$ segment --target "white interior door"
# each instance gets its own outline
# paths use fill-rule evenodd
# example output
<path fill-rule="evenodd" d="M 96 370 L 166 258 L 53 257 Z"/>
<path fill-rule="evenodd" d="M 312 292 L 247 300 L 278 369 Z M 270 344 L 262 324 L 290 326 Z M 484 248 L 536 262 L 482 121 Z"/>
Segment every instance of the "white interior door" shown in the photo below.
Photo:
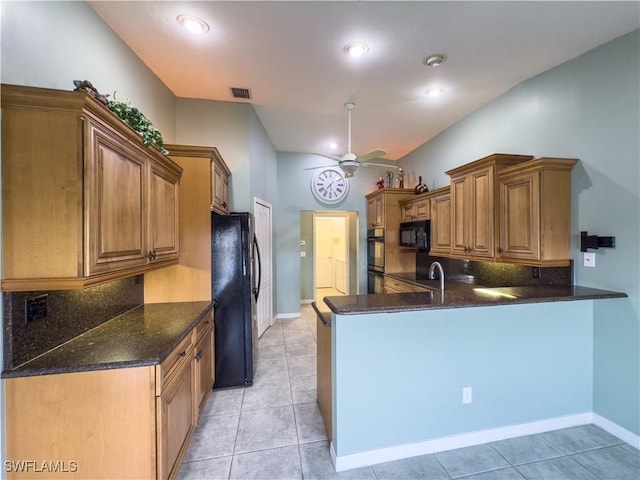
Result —
<path fill-rule="evenodd" d="M 261 256 L 260 283 L 260 291 L 256 305 L 258 335 L 259 337 L 272 323 L 273 318 L 272 281 L 272 208 L 270 204 L 256 198 L 254 202 L 255 232 L 259 247 Z"/>
<path fill-rule="evenodd" d="M 315 284 L 316 288 L 329 288 L 333 286 L 333 256 L 332 233 L 333 225 L 332 218 L 322 217 L 315 217 L 314 229 L 315 259 Z"/>

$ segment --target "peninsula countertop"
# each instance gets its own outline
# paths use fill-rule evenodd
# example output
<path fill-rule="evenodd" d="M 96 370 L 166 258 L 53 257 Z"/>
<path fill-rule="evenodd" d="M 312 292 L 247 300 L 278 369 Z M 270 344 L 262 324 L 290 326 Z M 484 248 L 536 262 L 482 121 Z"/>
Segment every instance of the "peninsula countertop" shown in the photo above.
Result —
<path fill-rule="evenodd" d="M 7 378 L 110 369 L 117 368 L 155 365 L 161 363 L 190 331 L 202 317 L 213 306 L 210 301 L 193 302 L 144 304 L 110 320 L 39 356 L 11 370 L 2 372 L 2 378 Z"/>
<path fill-rule="evenodd" d="M 598 289 L 573 285 L 551 285 L 529 286 L 497 287 L 490 288 L 446 280 L 444 292 L 440 291 L 439 280 L 417 280 L 409 274 L 397 274 L 392 276 L 433 290 L 429 292 L 335 296 L 325 297 L 324 302 L 334 314 L 347 315 L 378 313 L 387 313 L 420 310 L 474 307 L 521 304 L 619 298 L 627 297 L 626 293 Z"/>

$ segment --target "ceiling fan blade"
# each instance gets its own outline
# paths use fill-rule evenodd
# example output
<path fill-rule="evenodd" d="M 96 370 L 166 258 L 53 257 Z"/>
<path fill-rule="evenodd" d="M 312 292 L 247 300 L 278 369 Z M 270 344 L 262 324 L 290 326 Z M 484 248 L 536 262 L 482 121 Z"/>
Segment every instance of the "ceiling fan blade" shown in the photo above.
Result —
<path fill-rule="evenodd" d="M 383 150 L 379 149 L 372 151 L 358 157 L 359 162 L 366 162 L 367 160 L 381 157 L 387 154 L 387 152 Z"/>
<path fill-rule="evenodd" d="M 314 155 L 322 156 L 323 157 L 339 162 L 343 159 L 341 158 L 333 155 L 320 153 L 314 153 Z"/>
<path fill-rule="evenodd" d="M 368 162 L 366 163 L 361 163 L 361 166 L 364 167 L 374 166 L 383 167 L 390 169 L 398 169 L 399 167 L 395 165 L 391 165 L 378 163 L 372 163 Z"/>
<path fill-rule="evenodd" d="M 310 170 L 322 168 L 332 168 L 335 166 L 333 165 L 321 165 L 323 166 L 319 166 L 311 167 L 303 169 L 304 170 Z"/>

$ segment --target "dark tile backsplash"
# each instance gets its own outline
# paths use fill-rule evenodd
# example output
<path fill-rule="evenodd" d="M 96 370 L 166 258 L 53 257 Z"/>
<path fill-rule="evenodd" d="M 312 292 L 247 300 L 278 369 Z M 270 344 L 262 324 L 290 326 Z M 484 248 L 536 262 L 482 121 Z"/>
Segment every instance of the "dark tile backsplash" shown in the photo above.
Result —
<path fill-rule="evenodd" d="M 4 370 L 9 370 L 125 312 L 144 303 L 144 283 L 143 275 L 120 280 L 79 290 L 36 292 L 3 292 L 3 303 L 4 355 L 3 364 Z M 46 318 L 25 324 L 25 300 L 46 293 L 49 311 Z"/>
<path fill-rule="evenodd" d="M 490 287 L 517 286 L 542 285 L 572 285 L 572 266 L 566 267 L 533 267 L 502 263 L 484 262 L 437 257 L 433 257 L 425 252 L 416 252 L 416 278 L 421 279 L 427 279 L 429 267 L 433 261 L 439 261 L 444 269 L 446 279 Z M 539 278 L 534 278 L 534 268 L 538 268 Z"/>

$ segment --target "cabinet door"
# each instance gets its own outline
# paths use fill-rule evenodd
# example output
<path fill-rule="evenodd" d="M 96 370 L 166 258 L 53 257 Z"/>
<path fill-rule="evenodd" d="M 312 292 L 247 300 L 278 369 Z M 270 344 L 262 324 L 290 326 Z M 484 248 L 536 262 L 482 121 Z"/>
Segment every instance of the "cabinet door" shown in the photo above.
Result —
<path fill-rule="evenodd" d="M 464 176 L 452 178 L 451 184 L 452 200 L 452 253 L 463 257 L 494 257 L 494 210 L 493 167 L 488 167 L 470 173 Z"/>
<path fill-rule="evenodd" d="M 372 198 L 367 200 L 367 227 L 370 228 L 375 227 L 376 221 L 375 203 L 376 199 Z"/>
<path fill-rule="evenodd" d="M 373 228 L 384 227 L 384 198 L 382 193 L 376 196 L 367 200 L 367 224 L 368 228 Z"/>
<path fill-rule="evenodd" d="M 176 374 L 163 390 L 161 396 L 157 397 L 157 428 L 158 458 L 158 478 L 167 479 L 180 466 L 179 462 L 187 447 L 187 440 L 194 426 L 193 417 L 193 374 L 192 369 L 193 362 L 185 362 L 183 367 Z"/>
<path fill-rule="evenodd" d="M 526 172 L 520 175 L 510 177 L 500 181 L 500 245 L 497 254 L 506 258 L 540 260 L 540 237 L 539 232 L 540 218 L 539 199 L 540 183 L 539 172 Z"/>
<path fill-rule="evenodd" d="M 451 183 L 451 253 L 461 255 L 466 255 L 469 248 L 467 234 L 468 224 L 469 194 L 466 181 L 468 177 L 464 177 L 452 178 Z"/>
<path fill-rule="evenodd" d="M 401 221 L 403 222 L 412 221 L 416 219 L 416 205 L 413 203 L 408 203 L 410 204 L 405 204 L 401 206 Z"/>
<path fill-rule="evenodd" d="M 229 180 L 228 176 L 219 162 L 214 160 L 212 166 L 212 210 L 218 211 L 218 212 L 223 214 L 228 213 L 229 209 L 228 200 L 228 184 Z"/>
<path fill-rule="evenodd" d="M 431 198 L 431 252 L 434 254 L 451 254 L 451 195 L 447 194 Z"/>
<path fill-rule="evenodd" d="M 195 404 L 197 417 L 202 409 L 208 393 L 212 390 L 214 374 L 214 332 L 212 327 L 205 332 L 196 345 L 194 356 L 195 364 L 195 375 L 196 379 L 195 386 L 196 387 Z"/>
<path fill-rule="evenodd" d="M 415 203 L 415 216 L 416 220 L 426 220 L 430 218 L 430 199 L 425 199 Z"/>
<path fill-rule="evenodd" d="M 86 158 L 85 210 L 86 234 L 85 255 L 85 276 L 138 266 L 146 264 L 147 221 L 145 208 L 147 192 L 147 161 L 144 154 L 134 146 L 130 146 L 92 122 L 90 126 L 90 151 Z"/>
<path fill-rule="evenodd" d="M 467 182 L 470 192 L 469 201 L 470 199 L 468 226 L 468 241 L 469 253 L 476 257 L 494 257 L 494 181 L 493 166 L 488 168 L 469 174 Z"/>
<path fill-rule="evenodd" d="M 149 202 L 149 236 L 148 249 L 151 253 L 151 262 L 155 262 L 179 258 L 179 207 L 178 203 L 179 193 L 179 173 L 151 160 L 150 165 Z"/>

